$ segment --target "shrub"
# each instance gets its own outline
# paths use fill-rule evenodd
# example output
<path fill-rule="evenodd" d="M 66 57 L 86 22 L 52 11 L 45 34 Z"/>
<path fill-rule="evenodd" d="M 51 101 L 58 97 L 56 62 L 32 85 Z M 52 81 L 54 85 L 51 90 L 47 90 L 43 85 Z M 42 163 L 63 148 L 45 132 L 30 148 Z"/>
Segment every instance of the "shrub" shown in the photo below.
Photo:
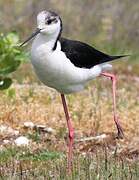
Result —
<path fill-rule="evenodd" d="M 27 59 L 27 55 L 19 46 L 19 36 L 15 33 L 12 32 L 5 35 L 2 33 L 0 35 L 0 90 L 3 90 L 9 88 L 9 87 L 12 83 L 12 78 L 10 76 L 12 72 L 16 71 L 16 70 L 22 62 L 26 59 Z"/>

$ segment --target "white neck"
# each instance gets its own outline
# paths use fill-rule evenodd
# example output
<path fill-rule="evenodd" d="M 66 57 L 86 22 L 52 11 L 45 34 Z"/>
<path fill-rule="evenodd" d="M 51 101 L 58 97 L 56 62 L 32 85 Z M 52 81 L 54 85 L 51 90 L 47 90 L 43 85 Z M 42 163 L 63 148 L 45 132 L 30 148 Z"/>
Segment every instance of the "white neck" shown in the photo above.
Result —
<path fill-rule="evenodd" d="M 45 44 L 46 45 L 48 49 L 52 50 L 54 46 L 56 41 L 59 34 L 60 33 L 50 34 L 49 35 L 40 33 L 37 37 L 37 38 L 39 41 L 40 42 L 42 43 L 40 44 Z"/>

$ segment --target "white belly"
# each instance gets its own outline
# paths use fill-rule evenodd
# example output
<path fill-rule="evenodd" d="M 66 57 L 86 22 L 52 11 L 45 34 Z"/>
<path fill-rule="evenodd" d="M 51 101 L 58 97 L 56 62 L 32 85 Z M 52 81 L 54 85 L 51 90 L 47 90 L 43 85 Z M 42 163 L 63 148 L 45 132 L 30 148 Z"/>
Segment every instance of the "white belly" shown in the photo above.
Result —
<path fill-rule="evenodd" d="M 83 71 L 83 69 L 75 67 L 66 57 L 64 53 L 61 51 L 60 50 L 58 51 L 46 52 L 48 51 L 42 48 L 44 47 L 40 47 L 37 49 L 32 49 L 31 54 L 31 61 L 37 75 L 41 81 L 42 82 L 46 85 L 53 88 L 57 89 L 59 92 L 64 93 L 69 93 L 79 91 L 83 89 L 84 87 L 86 76 L 86 71 L 83 76 L 82 69 Z"/>
<path fill-rule="evenodd" d="M 70 61 L 65 55 L 65 53 L 61 51 L 61 47 L 59 42 L 57 48 L 54 52 L 50 48 L 51 42 L 47 43 L 44 43 L 43 40 L 38 37 L 34 41 L 32 46 L 31 55 L 31 61 L 35 70 L 35 71 L 41 82 L 50 87 L 54 88 L 60 92 L 61 93 L 70 93 L 79 91 L 83 89 L 85 84 L 90 80 L 100 75 L 100 74 L 102 70 L 102 66 L 98 65 L 90 69 L 80 68 L 77 67 L 73 65 Z"/>

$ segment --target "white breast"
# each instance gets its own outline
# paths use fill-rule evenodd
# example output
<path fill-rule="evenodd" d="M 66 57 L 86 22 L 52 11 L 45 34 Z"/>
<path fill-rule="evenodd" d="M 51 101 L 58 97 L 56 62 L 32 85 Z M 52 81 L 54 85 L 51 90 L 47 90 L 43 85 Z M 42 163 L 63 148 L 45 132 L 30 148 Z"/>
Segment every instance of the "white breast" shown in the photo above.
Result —
<path fill-rule="evenodd" d="M 32 46 L 31 55 L 31 61 L 34 67 L 36 73 L 41 81 L 46 85 L 53 88 L 57 89 L 59 92 L 64 93 L 69 93 L 79 91 L 83 89 L 86 82 L 94 77 L 98 76 L 101 72 L 101 67 L 97 66 L 96 66 L 94 70 L 90 69 L 80 68 L 74 66 L 66 56 L 64 52 L 61 51 L 61 47 L 59 41 L 55 51 L 52 51 L 52 46 L 54 42 L 44 42 L 44 40 L 38 36 L 34 41 Z"/>

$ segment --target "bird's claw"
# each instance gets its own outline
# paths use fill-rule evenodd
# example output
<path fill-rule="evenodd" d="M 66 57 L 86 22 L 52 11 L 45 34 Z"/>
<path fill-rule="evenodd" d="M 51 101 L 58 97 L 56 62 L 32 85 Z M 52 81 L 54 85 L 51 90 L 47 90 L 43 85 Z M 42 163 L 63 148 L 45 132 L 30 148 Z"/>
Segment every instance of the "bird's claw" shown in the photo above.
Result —
<path fill-rule="evenodd" d="M 117 137 L 115 138 L 119 139 L 123 139 L 124 137 L 124 135 L 123 130 L 119 124 L 117 126 L 118 134 L 117 132 Z"/>
<path fill-rule="evenodd" d="M 116 125 L 118 133 L 117 134 L 116 138 L 119 139 L 123 139 L 124 137 L 124 133 L 122 128 L 117 117 L 114 117 L 114 118 Z"/>

